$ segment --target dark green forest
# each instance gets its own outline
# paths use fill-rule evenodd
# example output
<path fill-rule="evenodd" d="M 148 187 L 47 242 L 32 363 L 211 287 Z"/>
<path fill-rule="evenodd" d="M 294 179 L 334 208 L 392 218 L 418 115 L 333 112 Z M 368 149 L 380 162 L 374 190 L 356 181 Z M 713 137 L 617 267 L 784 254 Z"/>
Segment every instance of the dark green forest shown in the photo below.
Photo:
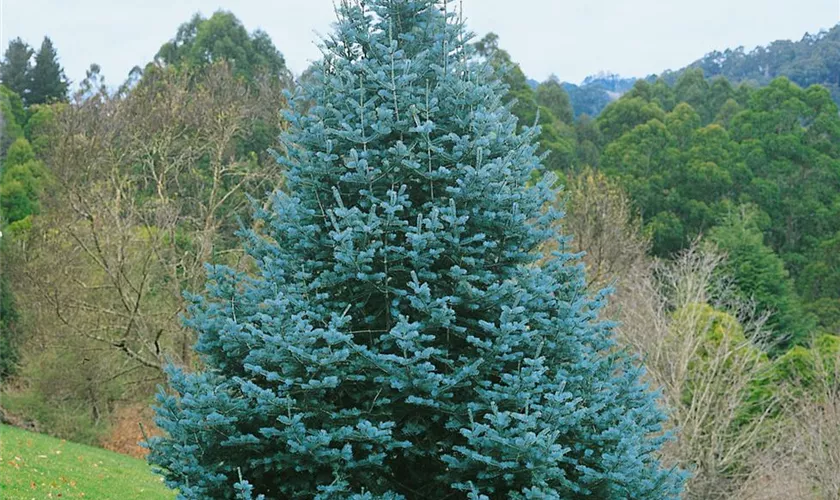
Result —
<path fill-rule="evenodd" d="M 723 77 L 709 79 L 700 68 L 686 69 L 670 84 L 666 78 L 636 81 L 632 88 L 593 119 L 586 116 L 571 120 L 570 100 L 554 79 L 531 88 L 515 65 L 505 76 L 510 98 L 521 125 L 541 125 L 540 146 L 550 153 L 546 163 L 565 176 L 590 167 L 601 171 L 626 190 L 640 216 L 645 234 L 651 238 L 651 254 L 665 259 L 710 236 L 732 253 L 724 242 L 738 237 L 724 233 L 737 230 L 726 222 L 745 209 L 750 212 L 750 230 L 762 232 L 761 246 L 768 248 L 783 267 L 774 262 L 755 263 L 766 277 L 747 276 L 739 284 L 745 297 L 755 298 L 759 308 L 775 312 L 771 320 L 781 348 L 806 342 L 815 331 L 840 334 L 837 318 L 839 288 L 836 283 L 823 286 L 820 277 L 835 273 L 836 242 L 840 228 L 840 115 L 828 89 L 820 84 L 803 88 L 783 75 L 764 84 L 734 83 Z M 501 68 L 511 66 L 510 55 L 496 46 L 488 57 Z M 737 258 L 765 260 L 754 255 L 744 255 Z"/>
<path fill-rule="evenodd" d="M 742 47 L 713 52 L 683 68 L 636 80 L 606 74 L 573 85 L 554 77 L 540 83 L 530 80 L 492 32 L 469 41 L 470 61 L 502 81 L 504 106 L 516 117 L 515 132 L 535 135 L 545 171 L 531 173 L 529 186 L 541 185 L 545 172 L 562 191 L 554 202 L 566 215 L 552 230 L 570 237 L 569 250 L 584 253 L 588 290 L 615 289 L 604 314 L 617 321 L 616 342 L 647 366 L 647 382 L 659 390 L 677 436 L 660 450 L 663 463 L 689 471 L 685 498 L 837 498 L 840 460 L 827 450 L 840 444 L 840 167 L 840 25 L 797 41 L 779 40 L 749 51 Z M 258 215 L 269 207 L 265 194 L 297 182 L 277 160 L 291 148 L 276 138 L 295 124 L 288 113 L 290 97 L 305 82 L 324 77 L 317 66 L 295 76 L 266 32 L 249 32 L 233 13 L 220 11 L 207 18 L 197 14 L 161 45 L 153 61 L 140 61 L 126 80 L 109 85 L 94 63 L 83 81 L 71 86 L 60 64 L 60 52 L 47 35 L 37 47 L 19 38 L 10 42 L 0 63 L 0 272 L 0 420 L 63 438 L 139 455 L 143 433 L 158 434 L 149 408 L 169 362 L 197 371 L 205 361 L 192 350 L 197 334 L 181 320 L 195 293 L 205 290 L 205 263 L 254 273 L 259 263 L 240 246 L 241 228 L 260 229 L 279 223 Z"/>

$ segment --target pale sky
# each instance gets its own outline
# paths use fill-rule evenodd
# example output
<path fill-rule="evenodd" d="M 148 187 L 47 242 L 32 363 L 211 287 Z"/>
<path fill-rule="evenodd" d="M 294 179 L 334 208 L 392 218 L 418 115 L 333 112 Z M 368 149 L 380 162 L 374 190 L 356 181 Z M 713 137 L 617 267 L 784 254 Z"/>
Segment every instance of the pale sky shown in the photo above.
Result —
<path fill-rule="evenodd" d="M 462 0 L 469 27 L 480 36 L 491 31 L 499 33 L 501 46 L 510 52 L 529 77 L 542 81 L 553 73 L 562 80 L 578 82 L 588 75 L 608 70 L 626 76 L 641 76 L 682 67 L 712 50 L 742 45 L 749 49 L 777 39 L 799 39 L 807 32 L 814 33 L 840 22 L 840 0 Z M 176 28 L 198 11 L 207 16 L 219 9 L 231 10 L 250 31 L 260 27 L 271 36 L 292 71 L 299 75 L 319 53 L 315 46 L 316 34 L 329 32 L 334 15 L 332 0 L 2 0 L 1 40 L 4 51 L 9 39 L 19 36 L 37 47 L 45 34 L 53 39 L 68 77 L 77 83 L 92 62 L 99 63 L 109 85 L 120 84 L 133 66 L 148 63 L 163 43 L 175 36 Z"/>

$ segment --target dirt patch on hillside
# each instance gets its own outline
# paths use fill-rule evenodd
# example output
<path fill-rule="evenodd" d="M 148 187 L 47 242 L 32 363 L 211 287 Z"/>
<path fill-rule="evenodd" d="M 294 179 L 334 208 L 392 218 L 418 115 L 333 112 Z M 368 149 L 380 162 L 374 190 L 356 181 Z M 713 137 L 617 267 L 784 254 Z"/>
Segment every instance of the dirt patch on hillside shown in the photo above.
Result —
<path fill-rule="evenodd" d="M 137 458 L 144 458 L 149 451 L 145 448 L 141 447 L 139 443 L 147 437 L 161 434 L 160 430 L 156 427 L 153 421 L 154 413 L 152 409 L 147 406 L 139 405 L 134 405 L 117 409 L 113 417 L 113 423 L 110 430 L 102 440 L 101 444 L 103 448 Z"/>

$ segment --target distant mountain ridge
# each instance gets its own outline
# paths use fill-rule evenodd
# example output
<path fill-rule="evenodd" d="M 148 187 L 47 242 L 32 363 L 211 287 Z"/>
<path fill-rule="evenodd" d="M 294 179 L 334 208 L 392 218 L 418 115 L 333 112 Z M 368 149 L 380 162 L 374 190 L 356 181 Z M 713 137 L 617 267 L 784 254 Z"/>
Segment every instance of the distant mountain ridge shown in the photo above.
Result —
<path fill-rule="evenodd" d="M 835 102 L 840 103 L 840 23 L 827 30 L 823 30 L 816 34 L 806 33 L 800 41 L 776 40 L 765 46 L 759 46 L 748 52 L 742 47 L 711 52 L 677 72 L 666 72 L 662 75 L 666 80 L 679 74 L 687 69 L 700 68 L 708 79 L 721 75 L 734 83 L 753 82 L 759 85 L 765 85 L 775 78 L 784 76 L 803 88 L 816 84 L 822 85 L 828 88 Z"/>
<path fill-rule="evenodd" d="M 568 83 L 563 83 L 563 87 L 569 95 L 576 118 L 583 114 L 593 116 L 598 115 L 602 109 L 611 102 L 617 99 L 625 92 L 631 89 L 637 78 L 626 78 L 614 73 L 601 72 L 595 75 L 589 76 L 579 85 Z"/>
<path fill-rule="evenodd" d="M 716 50 L 678 70 L 666 70 L 660 75 L 650 75 L 644 79 L 651 81 L 661 78 L 672 85 L 685 70 L 700 68 L 708 79 L 722 76 L 734 83 L 752 83 L 759 86 L 766 85 L 775 78 L 784 76 L 803 88 L 817 83 L 828 88 L 835 102 L 840 103 L 840 23 L 831 28 L 812 35 L 806 33 L 800 41 L 776 40 L 765 46 L 759 46 L 749 51 L 742 47 L 720 51 Z M 617 99 L 632 87 L 638 78 L 624 77 L 606 71 L 585 78 L 579 85 L 564 81 L 562 85 L 568 94 L 576 117 L 585 114 L 595 117 L 611 102 Z M 536 89 L 538 82 L 529 79 L 529 84 Z"/>
<path fill-rule="evenodd" d="M 625 92 L 631 89 L 637 78 L 631 77 L 622 77 L 618 74 L 606 72 L 602 72 L 586 77 L 580 85 L 562 81 L 561 85 L 568 95 L 576 118 L 584 114 L 591 116 L 597 116 L 603 108 L 611 102 L 617 99 Z M 536 89 L 540 83 L 536 80 L 528 78 L 527 83 L 531 88 Z"/>

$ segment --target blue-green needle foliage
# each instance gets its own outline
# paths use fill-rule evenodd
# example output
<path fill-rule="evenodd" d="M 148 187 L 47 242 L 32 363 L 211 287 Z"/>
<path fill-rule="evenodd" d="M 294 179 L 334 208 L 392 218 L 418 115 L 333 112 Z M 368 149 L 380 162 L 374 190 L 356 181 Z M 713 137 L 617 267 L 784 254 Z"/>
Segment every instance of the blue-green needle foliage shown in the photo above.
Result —
<path fill-rule="evenodd" d="M 158 423 L 167 435 L 150 440 L 150 460 L 183 498 L 552 499 L 570 498 L 631 499 L 676 497 L 683 474 L 662 468 L 657 459 L 663 415 L 640 380 L 641 370 L 615 348 L 609 325 L 596 319 L 603 296 L 588 297 L 582 269 L 564 249 L 547 257 L 539 251 L 556 233 L 553 178 L 529 187 L 532 170 L 541 168 L 532 129 L 517 135 L 515 119 L 501 101 L 505 88 L 469 52 L 466 29 L 444 5 L 433 0 L 368 0 L 367 6 L 342 1 L 334 34 L 323 42 L 324 57 L 293 104 L 286 144 L 287 191 L 274 194 L 268 209 L 256 210 L 257 229 L 243 233 L 246 246 L 259 271 L 246 275 L 223 266 L 211 266 L 207 295 L 194 297 L 187 324 L 201 334 L 196 347 L 207 367 L 199 373 L 170 370 L 171 392 L 159 395 Z"/>

